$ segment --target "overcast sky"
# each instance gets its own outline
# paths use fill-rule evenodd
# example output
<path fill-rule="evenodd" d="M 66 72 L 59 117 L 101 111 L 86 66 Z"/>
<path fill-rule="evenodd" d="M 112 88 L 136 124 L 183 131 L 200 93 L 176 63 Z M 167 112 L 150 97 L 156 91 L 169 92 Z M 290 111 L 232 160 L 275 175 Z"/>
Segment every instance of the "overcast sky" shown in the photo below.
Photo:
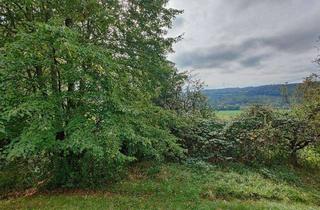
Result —
<path fill-rule="evenodd" d="M 320 47 L 320 43 L 316 41 L 320 35 L 320 0 L 170 0 L 169 7 L 185 10 L 183 14 L 175 19 L 174 28 L 170 31 L 170 35 L 184 34 L 184 39 L 174 46 L 175 53 L 169 55 L 169 59 L 175 62 L 180 70 L 190 70 L 206 83 L 207 88 L 239 87 L 290 82 L 297 82 L 311 73 L 318 71 L 319 67 L 313 61 L 318 53 L 316 46 Z"/>

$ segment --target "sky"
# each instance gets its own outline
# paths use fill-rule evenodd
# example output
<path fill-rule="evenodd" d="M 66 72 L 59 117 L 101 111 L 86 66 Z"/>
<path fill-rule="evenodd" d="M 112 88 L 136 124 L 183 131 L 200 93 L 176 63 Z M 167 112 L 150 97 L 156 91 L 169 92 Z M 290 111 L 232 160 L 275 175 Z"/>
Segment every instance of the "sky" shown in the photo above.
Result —
<path fill-rule="evenodd" d="M 169 33 L 170 37 L 183 34 L 183 40 L 174 45 L 175 53 L 169 54 L 169 60 L 174 61 L 180 71 L 191 71 L 195 78 L 202 79 L 208 88 L 242 87 L 255 86 L 266 84 L 274 84 L 299 82 L 311 73 L 319 72 L 319 67 L 313 61 L 319 53 L 320 44 L 319 40 L 320 32 L 320 0 L 169 0 L 169 7 L 184 10 L 183 14 L 178 16 L 174 21 L 173 27 Z"/>

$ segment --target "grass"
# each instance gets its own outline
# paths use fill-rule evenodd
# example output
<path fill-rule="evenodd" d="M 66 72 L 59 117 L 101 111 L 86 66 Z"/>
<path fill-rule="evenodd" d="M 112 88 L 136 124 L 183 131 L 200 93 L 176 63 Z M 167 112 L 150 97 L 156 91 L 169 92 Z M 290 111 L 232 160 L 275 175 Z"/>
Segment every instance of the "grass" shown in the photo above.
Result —
<path fill-rule="evenodd" d="M 242 110 L 220 110 L 222 111 L 217 111 L 216 113 L 218 118 L 222 120 L 229 121 L 227 120 L 231 120 L 236 117 L 242 113 Z"/>
<path fill-rule="evenodd" d="M 320 177 L 318 172 L 304 172 L 286 168 L 252 168 L 241 165 L 217 166 L 211 166 L 201 162 L 190 165 L 185 165 L 171 164 L 167 165 L 145 164 L 140 164 L 131 169 L 127 179 L 111 185 L 104 191 L 95 192 L 89 191 L 82 191 L 34 195 L 30 197 L 14 198 L 0 201 L 0 209 L 97 209 L 282 209 L 320 209 Z"/>

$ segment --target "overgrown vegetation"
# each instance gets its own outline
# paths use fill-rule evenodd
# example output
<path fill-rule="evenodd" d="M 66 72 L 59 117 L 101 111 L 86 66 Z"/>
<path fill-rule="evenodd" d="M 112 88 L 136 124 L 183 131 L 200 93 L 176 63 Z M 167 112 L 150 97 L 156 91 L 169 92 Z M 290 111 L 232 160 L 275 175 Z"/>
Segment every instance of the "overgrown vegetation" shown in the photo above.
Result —
<path fill-rule="evenodd" d="M 110 185 L 113 193 L 126 194 L 143 192 L 143 196 L 148 193 L 157 194 L 157 188 L 169 198 L 183 191 L 180 205 L 185 206 L 196 198 L 199 205 L 205 205 L 200 200 L 227 199 L 278 200 L 319 205 L 319 191 L 298 186 L 299 177 L 294 171 L 276 172 L 271 168 L 279 164 L 285 171 L 288 167 L 301 165 L 306 171 L 319 169 L 320 159 L 320 88 L 319 77 L 316 73 L 307 78 L 298 88 L 297 103 L 284 112 L 269 107 L 258 105 L 249 108 L 230 120 L 222 120 L 217 117 L 203 94 L 203 82 L 193 79 L 186 73 L 179 73 L 174 64 L 167 60 L 167 53 L 172 51 L 172 44 L 181 39 L 167 37 L 167 31 L 171 26 L 172 21 L 181 11 L 167 8 L 167 0 L 151 1 L 132 0 L 128 1 L 83 1 L 79 0 L 67 1 L 28 1 L 4 0 L 0 7 L 1 14 L 0 71 L 0 191 L 4 198 L 17 192 L 32 193 L 60 189 L 105 189 Z M 176 165 L 167 169 L 175 177 L 161 176 L 166 170 L 155 166 L 142 173 L 151 175 L 151 179 L 143 179 L 136 184 L 122 182 L 131 166 L 151 159 L 155 164 L 175 162 L 184 163 L 192 167 Z M 157 195 L 151 198 L 158 202 L 162 197 Z M 199 168 L 207 173 L 194 172 Z M 237 164 L 229 168 L 224 167 L 231 164 Z M 9 200 L 3 205 L 11 205 Z M 292 181 L 296 186 L 289 186 Z M 180 184 L 180 178 L 185 184 Z M 154 181 L 163 178 L 160 182 Z"/>
<path fill-rule="evenodd" d="M 84 191 L 78 190 L 70 191 L 56 191 L 50 194 L 44 194 L 31 197 L 25 197 L 9 200 L 0 201 L 0 205 L 5 209 L 97 209 L 201 209 L 235 209 L 239 210 L 254 209 L 300 210 L 319 209 L 320 194 L 319 187 L 319 172 L 311 171 L 294 170 L 286 167 L 259 167 L 255 168 L 237 164 L 225 165 L 217 165 L 213 166 L 204 162 L 190 162 L 186 165 L 170 164 L 161 165 L 152 163 L 141 163 L 131 168 L 127 179 L 110 186 L 104 191 Z"/>

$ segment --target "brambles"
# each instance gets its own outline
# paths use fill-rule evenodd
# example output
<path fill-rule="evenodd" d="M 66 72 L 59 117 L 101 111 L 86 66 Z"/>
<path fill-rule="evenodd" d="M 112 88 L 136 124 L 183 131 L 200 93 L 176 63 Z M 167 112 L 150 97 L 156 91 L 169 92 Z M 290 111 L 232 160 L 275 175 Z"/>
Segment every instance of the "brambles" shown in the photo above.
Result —
<path fill-rule="evenodd" d="M 300 151 L 310 146 L 317 146 L 319 142 L 318 130 L 312 125 L 315 121 L 310 121 L 307 114 L 301 114 L 300 109 L 294 109 L 285 112 L 281 111 L 275 111 L 268 107 L 260 106 L 253 106 L 238 117 L 226 123 L 218 123 L 216 119 L 206 120 L 196 122 L 185 127 L 178 134 L 182 140 L 182 144 L 188 151 L 189 156 L 196 157 L 207 160 L 216 160 L 213 162 L 224 160 L 240 161 L 246 163 L 271 164 L 275 162 L 286 162 L 288 161 L 294 165 L 298 165 L 298 157 Z"/>

